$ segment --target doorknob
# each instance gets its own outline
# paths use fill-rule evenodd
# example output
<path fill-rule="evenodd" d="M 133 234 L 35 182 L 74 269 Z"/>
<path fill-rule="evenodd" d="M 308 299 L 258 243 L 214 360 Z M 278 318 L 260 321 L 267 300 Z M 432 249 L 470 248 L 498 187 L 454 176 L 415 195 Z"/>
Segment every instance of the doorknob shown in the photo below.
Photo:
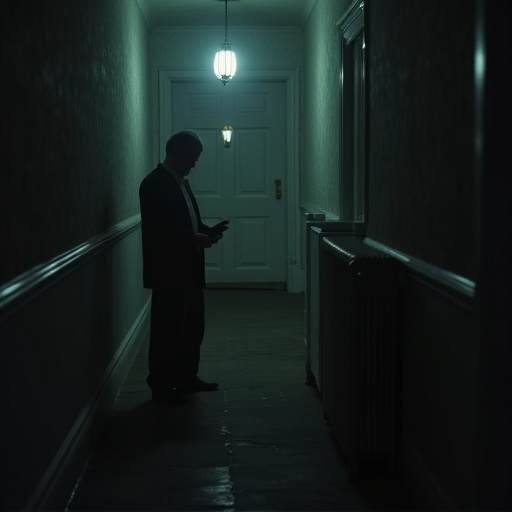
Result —
<path fill-rule="evenodd" d="M 275 196 L 276 200 L 280 200 L 282 195 L 281 187 L 281 183 L 282 183 L 280 179 L 276 179 L 274 182 L 275 186 Z"/>

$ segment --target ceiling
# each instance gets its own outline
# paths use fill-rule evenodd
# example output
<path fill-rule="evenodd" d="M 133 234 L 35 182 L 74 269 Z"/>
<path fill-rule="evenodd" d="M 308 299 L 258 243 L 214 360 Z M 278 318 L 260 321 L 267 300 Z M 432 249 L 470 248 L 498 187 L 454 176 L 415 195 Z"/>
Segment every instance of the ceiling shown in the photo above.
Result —
<path fill-rule="evenodd" d="M 228 24 L 228 29 L 238 27 L 291 27 L 302 28 L 317 0 L 228 0 L 227 4 Z M 168 27 L 192 27 L 225 26 L 225 0 L 137 0 L 151 30 Z"/>

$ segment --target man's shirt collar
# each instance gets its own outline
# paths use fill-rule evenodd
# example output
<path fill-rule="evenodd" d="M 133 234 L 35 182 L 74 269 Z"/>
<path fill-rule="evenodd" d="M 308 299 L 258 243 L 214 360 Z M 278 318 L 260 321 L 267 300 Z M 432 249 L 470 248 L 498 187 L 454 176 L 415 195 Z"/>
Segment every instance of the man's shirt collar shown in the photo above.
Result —
<path fill-rule="evenodd" d="M 175 170 L 169 166 L 165 163 L 162 162 L 160 165 L 165 169 L 177 180 L 182 182 L 186 180 L 186 178 L 182 176 Z"/>

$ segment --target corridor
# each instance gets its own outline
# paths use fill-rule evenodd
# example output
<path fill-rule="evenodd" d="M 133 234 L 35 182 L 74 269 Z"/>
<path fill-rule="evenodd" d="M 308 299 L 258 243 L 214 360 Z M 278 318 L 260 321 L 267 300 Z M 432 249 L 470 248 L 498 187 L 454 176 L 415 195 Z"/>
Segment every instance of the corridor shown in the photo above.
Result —
<path fill-rule="evenodd" d="M 305 385 L 304 296 L 281 291 L 231 290 L 206 290 L 207 323 L 200 374 L 203 379 L 220 382 L 219 391 L 193 394 L 188 405 L 153 404 L 146 383 L 147 344 L 141 347 L 117 400 L 111 421 L 77 484 L 68 504 L 68 511 L 228 510 L 232 511 L 291 510 L 411 510 L 392 480 L 368 476 L 356 483 L 350 483 L 328 423 L 323 416 L 320 398 L 315 388 Z"/>

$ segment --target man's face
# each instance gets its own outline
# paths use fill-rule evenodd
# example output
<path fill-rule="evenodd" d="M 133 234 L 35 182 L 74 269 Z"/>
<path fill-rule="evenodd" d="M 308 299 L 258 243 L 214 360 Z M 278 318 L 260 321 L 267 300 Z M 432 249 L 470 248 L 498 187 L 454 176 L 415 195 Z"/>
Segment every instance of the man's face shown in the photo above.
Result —
<path fill-rule="evenodd" d="M 186 177 L 195 166 L 200 156 L 201 151 L 191 150 L 185 150 L 182 152 L 176 154 L 173 163 L 174 168 L 181 176 Z"/>

